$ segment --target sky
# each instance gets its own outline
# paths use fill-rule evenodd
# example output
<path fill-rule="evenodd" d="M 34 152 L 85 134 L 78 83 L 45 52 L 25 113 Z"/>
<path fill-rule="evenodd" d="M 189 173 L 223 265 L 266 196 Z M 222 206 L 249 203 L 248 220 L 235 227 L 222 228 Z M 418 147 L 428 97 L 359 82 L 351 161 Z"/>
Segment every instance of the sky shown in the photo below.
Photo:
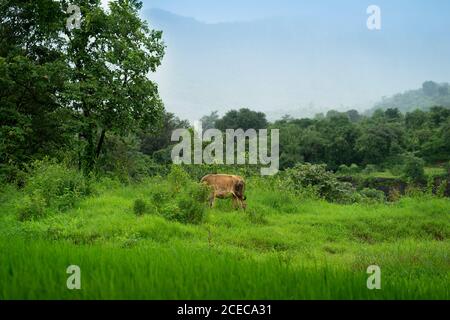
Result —
<path fill-rule="evenodd" d="M 167 110 L 192 121 L 217 109 L 222 114 L 227 110 L 245 107 L 266 112 L 270 118 L 276 118 L 288 113 L 296 117 L 309 116 L 332 109 L 343 110 L 354 108 L 362 111 L 368 109 L 383 97 L 420 87 L 423 81 L 450 82 L 450 0 L 340 0 L 309 0 L 144 0 L 142 17 L 148 20 L 151 27 L 162 30 L 167 49 L 162 65 L 156 75 L 150 75 L 159 85 L 160 93 Z M 366 10 L 369 5 L 378 5 L 381 10 L 381 30 L 374 31 L 368 30 L 366 23 L 368 16 Z"/>

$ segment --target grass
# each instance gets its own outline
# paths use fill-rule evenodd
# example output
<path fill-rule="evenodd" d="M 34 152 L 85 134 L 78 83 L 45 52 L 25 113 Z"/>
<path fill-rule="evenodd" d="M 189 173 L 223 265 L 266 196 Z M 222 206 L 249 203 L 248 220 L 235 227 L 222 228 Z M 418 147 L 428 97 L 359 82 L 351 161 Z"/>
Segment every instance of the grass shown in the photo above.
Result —
<path fill-rule="evenodd" d="M 49 212 L 45 218 L 33 221 L 18 222 L 15 209 L 23 197 L 22 193 L 10 188 L 0 193 L 0 299 L 450 299 L 450 247 L 450 200 L 426 196 L 419 198 L 405 198 L 394 204 L 352 205 L 337 205 L 318 200 L 300 199 L 287 193 L 277 192 L 257 181 L 250 182 L 248 189 L 248 209 L 246 213 L 232 210 L 231 200 L 218 201 L 216 208 L 208 210 L 205 222 L 196 226 L 168 221 L 151 210 L 139 217 L 132 211 L 136 199 L 150 200 L 153 192 L 159 189 L 160 180 L 149 180 L 144 183 L 125 187 L 117 185 L 101 185 L 98 193 L 82 200 L 73 208 L 64 212 Z M 66 268 L 72 264 L 80 265 L 82 275 L 82 290 L 68 291 Z M 368 290 L 366 286 L 368 265 L 380 265 L 382 273 L 382 290 Z"/>
<path fill-rule="evenodd" d="M 350 175 L 353 176 L 365 178 L 374 178 L 393 179 L 397 179 L 402 178 L 402 174 L 400 173 L 394 173 L 389 170 L 386 170 L 382 171 L 378 171 L 372 172 L 368 174 L 363 172 L 352 174 Z M 444 175 L 446 172 L 445 168 L 441 167 L 425 167 L 424 170 L 426 176 L 429 177 L 434 177 Z M 344 176 L 348 176 L 348 174 L 343 174 Z"/>

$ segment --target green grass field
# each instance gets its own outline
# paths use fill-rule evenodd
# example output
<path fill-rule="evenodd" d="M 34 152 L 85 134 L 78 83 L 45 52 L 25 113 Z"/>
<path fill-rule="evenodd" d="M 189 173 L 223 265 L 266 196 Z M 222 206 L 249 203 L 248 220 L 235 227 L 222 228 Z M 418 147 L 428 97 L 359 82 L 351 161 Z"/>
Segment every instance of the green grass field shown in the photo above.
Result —
<path fill-rule="evenodd" d="M 248 208 L 246 212 L 232 210 L 230 199 L 218 201 L 216 208 L 207 211 L 206 221 L 198 226 L 169 221 L 151 212 L 142 216 L 135 216 L 132 203 L 138 198 L 149 199 L 153 191 L 159 189 L 158 180 L 149 180 L 138 185 L 122 186 L 115 184 L 103 184 L 97 193 L 78 202 L 75 207 L 64 212 L 48 212 L 46 217 L 33 221 L 21 222 L 17 220 L 17 205 L 23 200 L 23 193 L 7 187 L 0 195 L 0 299 L 450 299 L 450 200 L 425 196 L 418 198 L 403 198 L 398 203 L 340 205 L 318 200 L 302 199 L 281 190 L 272 190 L 263 183 L 250 183 L 248 187 Z M 368 290 L 366 284 L 368 276 L 366 270 L 369 265 L 378 265 L 381 269 L 381 290 Z M 81 269 L 81 290 L 68 290 L 66 268 L 70 265 L 78 265 Z"/>

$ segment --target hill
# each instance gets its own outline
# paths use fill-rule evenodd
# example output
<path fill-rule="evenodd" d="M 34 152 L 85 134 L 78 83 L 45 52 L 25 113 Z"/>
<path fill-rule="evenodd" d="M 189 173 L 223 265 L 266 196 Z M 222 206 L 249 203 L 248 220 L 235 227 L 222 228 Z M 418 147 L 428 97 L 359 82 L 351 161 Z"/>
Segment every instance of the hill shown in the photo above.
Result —
<path fill-rule="evenodd" d="M 427 110 L 434 106 L 439 106 L 450 107 L 450 87 L 449 83 L 441 83 L 441 84 L 431 81 L 423 82 L 422 88 L 414 90 L 411 90 L 388 97 L 384 97 L 381 101 L 375 104 L 373 108 L 369 110 L 369 114 L 374 112 L 375 110 L 380 109 L 385 110 L 389 108 L 397 108 L 403 113 L 414 111 L 416 109 Z"/>

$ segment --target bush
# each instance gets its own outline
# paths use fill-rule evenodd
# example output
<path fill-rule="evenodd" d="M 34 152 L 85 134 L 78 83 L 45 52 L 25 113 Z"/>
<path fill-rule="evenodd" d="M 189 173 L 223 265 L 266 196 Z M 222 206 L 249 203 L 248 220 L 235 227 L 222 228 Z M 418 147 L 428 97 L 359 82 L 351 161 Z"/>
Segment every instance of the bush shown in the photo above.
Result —
<path fill-rule="evenodd" d="M 181 191 L 183 187 L 186 187 L 191 181 L 190 176 L 185 172 L 181 166 L 177 165 L 172 165 L 171 168 L 170 172 L 167 177 L 168 182 L 169 182 L 173 192 L 177 193 Z"/>
<path fill-rule="evenodd" d="M 436 192 L 436 196 L 441 197 L 439 198 L 443 198 L 445 197 L 445 193 L 447 189 L 448 181 L 446 180 L 442 180 L 442 181 L 439 185 Z"/>
<path fill-rule="evenodd" d="M 158 190 L 152 193 L 152 199 L 159 213 L 168 220 L 177 221 L 183 223 L 199 224 L 204 221 L 206 214 L 206 204 L 209 197 L 210 191 L 209 187 L 203 184 L 192 181 L 187 173 L 179 166 L 173 165 L 166 182 L 158 186 Z"/>
<path fill-rule="evenodd" d="M 175 221 L 182 221 L 182 215 L 180 209 L 176 203 L 170 202 L 171 203 L 166 203 L 159 207 L 159 214 L 160 214 L 165 218 L 168 220 Z"/>
<path fill-rule="evenodd" d="M 313 188 L 318 195 L 320 197 L 332 202 L 338 202 L 347 203 L 356 201 L 357 194 L 351 184 L 338 181 L 336 176 L 333 173 L 326 170 L 326 165 L 315 165 L 306 163 L 308 164 L 303 164 L 297 165 L 293 168 L 286 170 L 286 176 L 293 189 L 300 191 L 305 188 L 309 189 Z"/>
<path fill-rule="evenodd" d="M 17 219 L 22 222 L 26 221 L 30 221 L 39 219 L 45 216 L 45 200 L 38 196 L 33 197 L 29 197 L 25 197 L 23 204 L 20 205 L 17 211 Z"/>
<path fill-rule="evenodd" d="M 343 164 L 339 166 L 337 173 L 342 175 L 346 175 L 350 174 L 350 169 L 347 165 Z"/>
<path fill-rule="evenodd" d="M 147 209 L 147 204 L 144 200 L 140 199 L 136 199 L 134 202 L 133 210 L 136 215 L 140 216 L 146 213 Z"/>
<path fill-rule="evenodd" d="M 77 170 L 66 167 L 64 164 L 57 163 L 52 160 L 46 159 L 34 162 L 29 169 L 29 176 L 25 184 L 25 191 L 31 198 L 38 197 L 43 199 L 46 207 L 54 207 L 60 210 L 64 210 L 73 206 L 78 199 L 79 199 L 92 193 L 91 186 L 88 180 L 82 173 Z"/>
<path fill-rule="evenodd" d="M 358 165 L 356 164 L 352 164 L 349 169 L 351 174 L 356 174 L 360 172 L 360 169 Z"/>
<path fill-rule="evenodd" d="M 407 155 L 405 159 L 405 163 L 403 169 L 403 176 L 408 179 L 415 183 L 421 183 L 425 181 L 426 181 L 425 173 L 424 169 L 425 161 L 420 158 L 411 155 Z"/>
<path fill-rule="evenodd" d="M 444 167 L 446 171 L 448 177 L 450 177 L 450 161 L 446 163 Z"/>
<path fill-rule="evenodd" d="M 378 190 L 370 188 L 366 188 L 362 190 L 361 189 L 360 193 L 362 196 L 364 200 L 364 201 L 372 203 L 384 202 L 386 201 L 386 197 L 383 191 Z"/>
<path fill-rule="evenodd" d="M 388 200 L 391 202 L 396 202 L 400 200 L 401 198 L 401 194 L 398 188 L 394 188 L 390 190 L 388 196 Z"/>
<path fill-rule="evenodd" d="M 369 175 L 374 173 L 378 170 L 377 169 L 376 165 L 368 164 L 362 172 L 367 175 Z"/>
<path fill-rule="evenodd" d="M 184 223 L 199 224 L 203 222 L 205 217 L 206 208 L 205 204 L 200 202 L 195 199 L 188 196 L 182 196 L 178 201 L 178 206 L 180 209 L 180 214 L 177 218 L 178 221 Z"/>
<path fill-rule="evenodd" d="M 157 190 L 152 194 L 152 199 L 154 204 L 158 207 L 160 207 L 162 203 L 163 204 L 166 203 L 169 199 L 169 191 L 165 189 L 161 188 Z"/>
<path fill-rule="evenodd" d="M 360 171 L 359 165 L 353 164 L 349 167 L 347 165 L 343 164 L 344 165 L 339 166 L 338 173 L 342 175 L 351 175 L 358 174 Z"/>
<path fill-rule="evenodd" d="M 391 166 L 388 171 L 394 176 L 401 176 L 404 172 L 404 165 L 398 164 Z"/>

